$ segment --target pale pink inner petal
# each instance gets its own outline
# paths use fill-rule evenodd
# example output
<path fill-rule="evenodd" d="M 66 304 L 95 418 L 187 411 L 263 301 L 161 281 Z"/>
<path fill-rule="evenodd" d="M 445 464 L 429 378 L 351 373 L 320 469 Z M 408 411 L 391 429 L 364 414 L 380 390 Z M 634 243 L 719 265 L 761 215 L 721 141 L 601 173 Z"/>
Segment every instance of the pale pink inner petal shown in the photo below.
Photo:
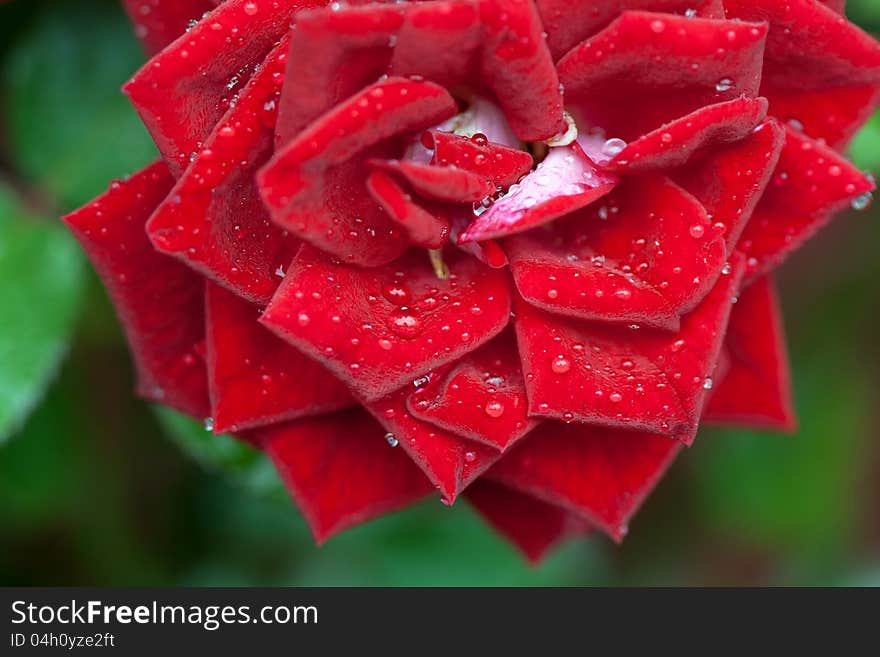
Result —
<path fill-rule="evenodd" d="M 565 197 L 584 197 L 583 205 L 576 203 L 574 198 L 571 205 L 566 208 L 569 213 L 590 202 L 590 191 L 616 184 L 619 179 L 613 174 L 600 171 L 576 142 L 568 146 L 552 148 L 545 159 L 529 174 L 481 213 L 461 239 L 480 239 L 490 233 L 496 236 L 501 233 L 514 233 L 541 223 L 538 215 L 546 214 L 547 221 L 557 217 L 559 212 L 547 212 L 546 204 L 552 202 L 559 206 L 559 200 Z"/>
<path fill-rule="evenodd" d="M 612 160 L 619 153 L 628 145 L 623 140 L 613 138 L 607 139 L 604 134 L 598 131 L 586 133 L 580 132 L 576 140 L 585 153 L 592 161 L 601 166 Z"/>

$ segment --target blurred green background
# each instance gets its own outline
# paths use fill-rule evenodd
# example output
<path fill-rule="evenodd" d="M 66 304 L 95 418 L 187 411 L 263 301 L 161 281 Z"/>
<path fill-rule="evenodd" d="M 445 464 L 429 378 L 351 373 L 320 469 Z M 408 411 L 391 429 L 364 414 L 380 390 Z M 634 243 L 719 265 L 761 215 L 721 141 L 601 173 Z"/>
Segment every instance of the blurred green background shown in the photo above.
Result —
<path fill-rule="evenodd" d="M 843 217 L 788 264 L 781 276 L 802 430 L 795 436 L 704 430 L 695 447 L 683 456 L 634 522 L 622 548 L 602 539 L 569 543 L 540 567 L 530 567 L 463 504 L 448 510 L 434 500 L 350 532 L 317 549 L 265 461 L 230 440 L 211 438 L 200 426 L 135 400 L 127 352 L 105 294 L 56 217 L 103 191 L 110 179 L 136 170 L 154 158 L 152 143 L 118 88 L 144 59 L 115 0 L 14 0 L 0 8 L 0 584 L 9 585 L 691 585 L 880 585 L 880 352 L 877 321 L 880 316 L 880 204 L 866 212 Z M 852 155 L 861 167 L 880 172 L 880 117 L 876 117 L 854 144 Z M 848 15 L 870 32 L 880 33 L 880 0 L 850 0 Z"/>

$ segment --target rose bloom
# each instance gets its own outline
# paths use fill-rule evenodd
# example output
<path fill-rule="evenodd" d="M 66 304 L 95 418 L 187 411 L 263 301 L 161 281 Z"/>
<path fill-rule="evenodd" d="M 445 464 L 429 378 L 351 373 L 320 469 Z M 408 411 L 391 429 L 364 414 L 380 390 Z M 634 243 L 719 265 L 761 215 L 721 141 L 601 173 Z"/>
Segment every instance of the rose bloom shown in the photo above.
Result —
<path fill-rule="evenodd" d="M 66 218 L 107 285 L 130 342 L 142 396 L 192 415 L 265 450 L 318 540 L 433 494 L 449 505 L 462 496 L 534 561 L 565 537 L 597 530 L 620 541 L 633 514 L 683 448 L 691 445 L 702 421 L 790 431 L 795 427 L 783 327 L 772 272 L 841 209 L 867 206 L 874 183 L 841 154 L 880 99 L 880 47 L 843 17 L 842 1 L 788 0 L 458 0 L 332 3 L 278 0 L 126 0 L 127 9 L 151 58 L 124 88 L 162 154 L 157 164 L 112 185 L 106 194 Z"/>

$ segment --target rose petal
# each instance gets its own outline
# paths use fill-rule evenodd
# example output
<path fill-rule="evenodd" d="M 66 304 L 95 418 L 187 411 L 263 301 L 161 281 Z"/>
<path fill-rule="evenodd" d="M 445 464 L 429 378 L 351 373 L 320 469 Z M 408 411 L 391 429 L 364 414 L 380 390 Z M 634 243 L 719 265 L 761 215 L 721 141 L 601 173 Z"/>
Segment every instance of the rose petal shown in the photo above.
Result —
<path fill-rule="evenodd" d="M 321 543 L 345 529 L 399 509 L 427 495 L 432 487 L 419 470 L 412 465 L 401 450 L 391 448 L 383 438 L 384 430 L 366 413 L 358 408 L 332 415 L 301 420 L 260 430 L 253 434 L 262 444 L 307 522 L 317 542 Z"/>
<path fill-rule="evenodd" d="M 291 43 L 292 60 L 298 64 L 288 68 L 281 105 L 278 144 L 287 144 L 313 121 L 384 74 L 401 77 L 419 76 L 444 86 L 459 84 L 468 77 L 480 37 L 480 23 L 475 1 L 436 1 L 413 3 L 369 3 L 364 6 L 342 6 L 305 12 L 298 15 Z"/>
<path fill-rule="evenodd" d="M 237 102 L 220 121 L 168 197 L 159 207 L 147 224 L 147 230 L 154 244 L 159 250 L 176 256 L 206 276 L 248 300 L 266 304 L 282 280 L 276 273 L 280 267 L 286 267 L 298 250 L 299 242 L 272 223 L 259 195 L 254 178 L 256 170 L 271 158 L 278 96 L 276 81 L 283 72 L 287 55 L 286 40 L 271 53 L 239 95 Z"/>
<path fill-rule="evenodd" d="M 610 192 L 617 183 L 617 176 L 600 171 L 577 143 L 563 147 L 553 148 L 536 170 L 526 176 L 484 212 L 475 218 L 473 222 L 459 237 L 459 242 L 480 241 L 503 237 L 529 230 L 590 205 Z"/>
<path fill-rule="evenodd" d="M 391 176 L 381 171 L 374 171 L 367 177 L 366 186 L 373 199 L 378 203 L 391 219 L 403 229 L 413 244 L 431 249 L 439 249 L 448 241 L 450 230 L 449 220 L 441 215 L 435 215 L 413 200 L 410 194 Z"/>
<path fill-rule="evenodd" d="M 517 304 L 515 325 L 528 395 L 530 413 L 536 416 L 618 428 L 647 431 L 674 437 L 688 444 L 694 439 L 707 392 L 711 387 L 732 304 L 744 268 L 740 258 L 736 258 L 731 273 L 723 276 L 700 306 L 684 318 L 679 333 L 609 326 L 563 319 L 538 311 L 523 303 Z"/>
<path fill-rule="evenodd" d="M 377 401 L 367 403 L 366 407 L 389 433 L 389 439 L 398 442 L 400 446 L 419 467 L 441 494 L 443 502 L 450 506 L 465 489 L 498 460 L 501 452 L 488 446 L 471 441 L 420 420 L 410 413 L 406 403 L 410 390 L 403 389 Z M 426 376 L 416 382 L 419 386 L 431 380 L 433 376 Z"/>
<path fill-rule="evenodd" d="M 721 273 L 727 254 L 723 236 L 713 228 L 705 210 L 696 199 L 666 178 L 644 177 L 627 180 L 604 201 L 541 231 L 534 231 L 508 239 L 505 244 L 515 282 L 520 293 L 530 304 L 556 314 L 589 320 L 628 324 L 635 323 L 672 330 L 678 330 L 680 316 L 689 312 L 710 292 Z"/>
<path fill-rule="evenodd" d="M 558 75 L 544 37 L 544 30 L 536 7 L 533 2 L 508 2 L 504 0 L 480 0 L 480 13 L 484 28 L 482 57 L 480 66 L 483 82 L 496 96 L 514 131 L 524 142 L 548 139 L 565 129 L 563 118 L 563 100 Z"/>
<path fill-rule="evenodd" d="M 763 51 L 768 27 L 763 24 L 694 18 L 644 12 L 625 12 L 608 27 L 571 51 L 558 63 L 559 74 L 566 91 L 566 103 L 575 108 L 581 126 L 590 125 L 602 128 L 608 136 L 631 142 L 674 120 L 707 106 L 734 100 L 741 97 L 755 98 L 761 77 Z"/>
<path fill-rule="evenodd" d="M 486 444 L 503 451 L 537 426 L 538 422 L 528 417 L 528 400 L 516 345 L 512 332 L 506 332 L 479 350 L 469 354 L 441 375 L 435 376 L 418 391 L 408 395 L 407 407 L 415 417 L 469 439 Z"/>
<path fill-rule="evenodd" d="M 830 8 L 834 11 L 840 14 L 844 14 L 845 8 L 846 0 L 818 0 Z"/>
<path fill-rule="evenodd" d="M 138 392 L 142 397 L 165 404 L 199 418 L 207 417 L 209 408 L 204 362 L 197 352 L 197 346 L 204 338 L 203 282 L 196 274 L 173 259 L 155 252 L 143 229 L 147 218 L 172 187 L 173 180 L 164 164 L 157 163 L 121 182 L 113 183 L 108 192 L 64 219 L 82 245 L 103 281 L 123 326 L 137 368 Z"/>
<path fill-rule="evenodd" d="M 786 125 L 786 139 L 775 174 L 736 247 L 748 256 L 748 268 L 747 279 L 751 281 L 780 265 L 787 257 L 829 222 L 837 213 L 846 208 L 856 199 L 874 189 L 874 183 L 851 164 L 830 148 Z"/>
<path fill-rule="evenodd" d="M 721 0 L 606 0 L 599 2 L 592 0 L 536 0 L 544 28 L 548 35 L 547 43 L 555 61 L 559 59 L 575 46 L 605 27 L 625 11 L 640 10 L 687 15 L 693 17 L 723 19 L 724 15 Z"/>
<path fill-rule="evenodd" d="M 260 309 L 215 285 L 209 283 L 206 296 L 207 318 L 207 360 L 211 394 L 214 431 L 219 433 L 236 431 L 323 413 L 340 409 L 354 403 L 351 395 L 343 384 L 319 364 L 278 338 L 258 323 Z"/>
<path fill-rule="evenodd" d="M 797 425 L 794 409 L 788 358 L 782 316 L 777 293 L 771 277 L 760 278 L 740 294 L 731 315 L 730 326 L 725 344 L 730 360 L 730 368 L 708 402 L 704 420 L 708 421 L 793 432 Z"/>
<path fill-rule="evenodd" d="M 425 198 L 440 201 L 459 203 L 472 203 L 481 200 L 495 192 L 495 185 L 487 178 L 466 170 L 452 166 L 437 166 L 402 160 L 379 160 L 371 163 L 374 167 L 394 173 L 404 179 L 414 191 Z"/>
<path fill-rule="evenodd" d="M 363 172 L 366 162 L 375 158 L 383 159 L 402 152 L 404 146 L 392 139 L 406 133 L 420 131 L 455 114 L 457 107 L 451 96 L 442 88 L 432 83 L 389 78 L 376 83 L 339 105 L 310 126 L 276 155 L 260 172 L 258 178 L 261 194 L 276 223 L 348 263 L 370 267 L 386 264 L 401 254 L 407 247 L 407 241 L 392 221 L 367 192 Z"/>
<path fill-rule="evenodd" d="M 750 135 L 740 142 L 714 151 L 673 174 L 676 182 L 700 201 L 710 215 L 714 230 L 719 230 L 726 238 L 728 253 L 732 252 L 765 190 L 777 165 L 785 139 L 785 131 L 778 121 L 771 119 L 761 125 Z"/>
<path fill-rule="evenodd" d="M 425 133 L 423 138 L 433 150 L 432 164 L 440 166 L 451 166 L 478 174 L 492 182 L 495 186 L 506 188 L 517 182 L 532 170 L 533 162 L 532 155 L 526 151 L 489 141 L 488 136 L 484 140 L 478 135 L 466 137 L 451 133 L 435 130 Z"/>
<path fill-rule="evenodd" d="M 531 496 L 520 493 L 501 485 L 481 479 L 466 491 L 467 499 L 488 523 L 522 552 L 531 563 L 538 564 L 552 550 L 568 538 L 589 533 L 589 525 L 582 519 L 559 507 L 542 502 Z"/>
<path fill-rule="evenodd" d="M 250 78 L 256 66 L 263 61 L 278 41 L 286 32 L 294 15 L 302 8 L 317 3 L 304 1 L 280 3 L 276 0 L 226 0 L 211 14 L 210 19 L 201 21 L 190 30 L 185 38 L 176 41 L 148 62 L 124 87 L 165 160 L 176 177 L 184 169 L 219 120 L 229 108 L 236 94 Z"/>
<path fill-rule="evenodd" d="M 630 143 L 604 167 L 610 171 L 633 173 L 667 170 L 687 164 L 692 159 L 719 147 L 738 141 L 749 135 L 766 116 L 768 107 L 766 99 L 740 98 L 733 100 L 703 107 L 681 118 L 666 124 Z"/>
<path fill-rule="evenodd" d="M 680 450 L 682 445 L 668 438 L 647 433 L 613 430 L 587 426 L 546 423 L 499 461 L 487 474 L 487 478 L 553 505 L 559 506 L 583 517 L 619 543 L 626 534 L 629 521 L 668 468 Z"/>
<path fill-rule="evenodd" d="M 124 0 L 124 7 L 134 25 L 136 34 L 143 44 L 148 53 L 152 54 L 161 50 L 185 32 L 191 22 L 201 19 L 203 15 L 216 7 L 223 0 Z"/>
<path fill-rule="evenodd" d="M 412 251 L 384 268 L 362 269 L 347 267 L 329 259 L 310 247 L 304 247 L 291 266 L 284 282 L 263 316 L 262 323 L 305 353 L 322 362 L 361 396 L 374 401 L 436 368 L 455 361 L 488 341 L 500 332 L 508 322 L 510 303 L 509 285 L 505 274 L 485 267 L 470 257 L 449 253 L 447 263 L 452 275 L 448 280 L 438 280 L 424 252 Z"/>
<path fill-rule="evenodd" d="M 836 148 L 843 148 L 858 129 L 872 114 L 880 99 L 880 46 L 875 39 L 839 15 L 840 7 L 827 7 L 813 0 L 729 0 L 724 2 L 728 15 L 739 19 L 767 21 L 770 27 L 764 63 L 761 93 L 770 100 L 772 114 L 784 121 L 794 120 L 800 123 L 811 137 L 824 140 Z"/>

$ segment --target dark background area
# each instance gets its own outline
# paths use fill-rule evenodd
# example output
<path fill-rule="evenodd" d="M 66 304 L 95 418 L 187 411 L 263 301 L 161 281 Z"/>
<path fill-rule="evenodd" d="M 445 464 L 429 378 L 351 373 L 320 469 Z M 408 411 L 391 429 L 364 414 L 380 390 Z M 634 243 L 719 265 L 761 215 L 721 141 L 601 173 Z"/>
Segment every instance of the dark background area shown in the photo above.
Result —
<path fill-rule="evenodd" d="M 317 549 L 265 460 L 229 439 L 211 437 L 199 425 L 134 399 L 128 353 L 102 288 L 56 217 L 105 190 L 109 180 L 134 171 L 154 158 L 152 143 L 119 88 L 144 59 L 116 2 L 109 0 L 13 0 L 0 11 L 0 585 L 499 585 L 662 584 L 666 585 L 833 584 L 880 585 L 880 293 L 878 207 L 844 216 L 792 259 L 780 273 L 801 427 L 796 436 L 705 429 L 632 523 L 630 535 L 620 548 L 601 538 L 569 543 L 539 567 L 529 567 L 463 503 L 449 510 L 434 500 L 354 530 Z M 864 169 L 880 170 L 880 118 L 875 118 L 853 146 L 852 157 Z M 850 0 L 848 15 L 866 29 L 880 34 L 880 0 Z"/>

